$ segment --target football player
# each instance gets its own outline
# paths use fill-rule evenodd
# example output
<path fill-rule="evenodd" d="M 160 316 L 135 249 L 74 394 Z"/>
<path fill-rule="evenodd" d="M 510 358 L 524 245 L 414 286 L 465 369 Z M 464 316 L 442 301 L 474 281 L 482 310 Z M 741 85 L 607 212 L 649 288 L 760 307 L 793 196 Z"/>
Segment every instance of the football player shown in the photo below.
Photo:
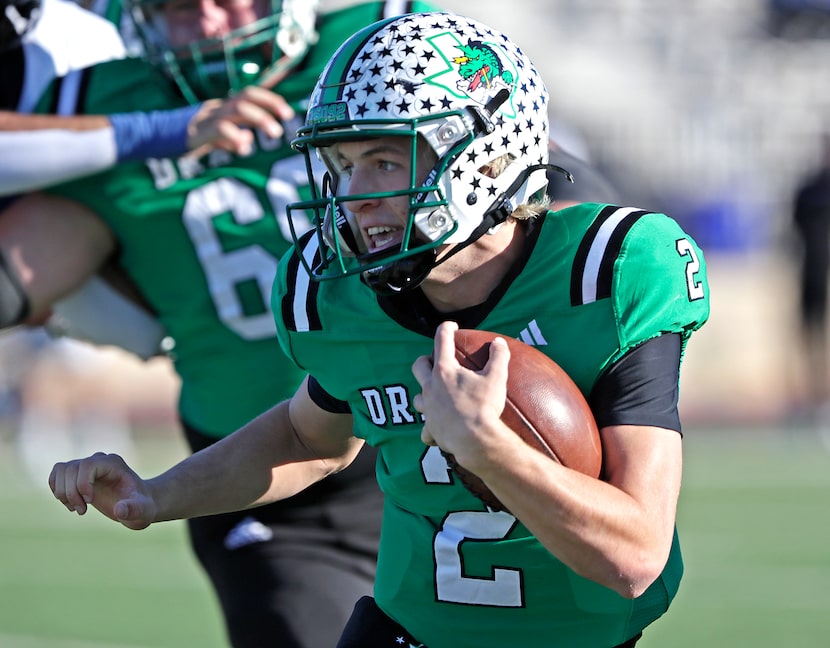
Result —
<path fill-rule="evenodd" d="M 269 111 L 285 128 L 250 132 L 245 156 L 214 148 L 208 154 L 177 157 L 141 155 L 142 132 L 127 133 L 126 144 L 134 152 L 111 170 L 19 198 L 0 216 L 0 247 L 5 263 L 4 276 L 27 307 L 4 316 L 6 327 L 22 321 L 21 312 L 38 319 L 108 260 L 115 259 L 161 322 L 171 344 L 169 351 L 181 381 L 179 413 L 192 450 L 208 447 L 297 388 L 305 373 L 288 362 L 278 344 L 268 301 L 279 258 L 292 242 L 285 204 L 311 194 L 302 156 L 292 150 L 286 133 L 295 131 L 317 77 L 338 45 L 354 31 L 383 17 L 428 4 L 372 1 L 323 14 L 308 0 L 222 0 L 206 2 L 148 0 L 125 5 L 145 46 L 146 57 L 113 61 L 84 70 L 71 105 L 78 114 L 120 115 L 213 106 L 212 99 L 230 97 L 222 106 Z M 256 511 L 190 520 L 193 549 L 215 585 L 233 646 L 272 645 L 314 647 L 332 645 L 358 597 L 371 591 L 375 569 L 382 498 L 374 478 L 374 452 L 366 450 L 350 469 L 293 498 Z M 58 101 L 65 89 L 60 81 L 49 88 L 38 104 L 43 110 Z M 42 227 L 30 227 L 36 216 Z"/>
<path fill-rule="evenodd" d="M 669 216 L 629 207 L 590 203 L 550 212 L 545 191 L 548 154 L 547 90 L 531 62 L 508 37 L 478 22 L 449 14 L 424 13 L 384 20 L 359 31 L 338 49 L 319 79 L 294 147 L 305 154 L 309 176 L 321 159 L 328 171 L 321 191 L 288 207 L 290 216 L 311 214 L 313 231 L 294 230 L 295 248 L 280 265 L 271 303 L 283 349 L 308 376 L 293 397 L 269 410 L 217 445 L 187 459 L 155 478 L 144 481 L 116 455 L 99 455 L 57 464 L 49 478 L 54 495 L 70 510 L 83 515 L 90 506 L 133 530 L 163 520 L 254 507 L 289 495 L 349 466 L 366 442 L 380 451 L 377 476 L 386 497 L 374 597 L 361 600 L 338 645 L 343 648 L 407 645 L 435 648 L 634 646 L 645 627 L 667 611 L 681 580 L 682 564 L 675 526 L 682 462 L 678 394 L 679 368 L 688 339 L 708 318 L 709 302 L 705 263 L 697 244 Z M 567 371 L 590 401 L 603 443 L 603 471 L 598 480 L 572 470 L 528 446 L 500 420 L 507 392 L 508 347 L 497 339 L 481 372 L 461 367 L 455 357 L 454 331 L 461 326 L 529 339 Z M 511 513 L 489 509 L 454 477 L 444 453 L 481 478 Z"/>
<path fill-rule="evenodd" d="M 72 117 L 83 69 L 96 63 L 123 58 L 127 52 L 118 31 L 111 22 L 69 0 L 0 0 L 0 72 L 4 81 L 0 89 L 0 151 L 0 196 L 12 196 L 0 200 L 0 207 L 12 201 L 14 195 L 79 174 L 90 173 L 103 168 L 101 161 L 108 159 L 100 139 L 83 135 L 67 142 L 63 121 L 61 129 L 25 134 L 12 131 L 37 124 L 31 114 L 50 83 L 59 78 L 62 91 L 53 108 L 57 115 Z M 46 324 L 50 331 L 101 344 L 116 345 L 144 358 L 158 354 L 165 332 L 157 319 L 150 314 L 129 282 L 116 267 L 108 265 L 59 301 L 37 319 L 29 319 L 28 300 L 12 275 L 0 272 L 0 325 L 21 321 Z M 39 229 L 40 213 L 31 213 L 28 226 L 31 232 Z M 99 117 L 85 127 L 99 126 Z M 84 34 L 84 38 L 72 38 L 69 34 Z M 108 313 L 107 319 L 99 317 L 102 310 Z"/>

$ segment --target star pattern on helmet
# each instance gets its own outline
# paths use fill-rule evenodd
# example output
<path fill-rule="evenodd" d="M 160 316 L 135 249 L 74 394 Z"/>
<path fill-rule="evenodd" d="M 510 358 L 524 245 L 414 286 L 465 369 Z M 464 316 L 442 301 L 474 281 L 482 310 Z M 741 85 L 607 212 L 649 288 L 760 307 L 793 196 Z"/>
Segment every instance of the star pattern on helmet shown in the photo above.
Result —
<path fill-rule="evenodd" d="M 536 69 L 519 47 L 504 34 L 474 20 L 461 16 L 436 12 L 432 14 L 407 14 L 385 23 L 348 51 L 349 61 L 325 88 L 338 90 L 327 99 L 333 107 L 332 97 L 338 95 L 347 106 L 348 120 L 399 124 L 401 129 L 435 129 L 453 114 L 463 116 L 465 129 L 489 120 L 486 128 L 477 127 L 461 148 L 453 149 L 443 172 L 453 188 L 444 195 L 454 195 L 458 210 L 476 210 L 487 206 L 493 201 L 478 202 L 477 198 L 499 196 L 514 184 L 522 169 L 547 162 L 547 90 Z M 505 155 L 520 163 L 491 178 L 488 164 Z M 490 108 L 493 98 L 503 94 L 508 92 L 501 104 Z"/>
<path fill-rule="evenodd" d="M 421 38 L 422 30 L 415 16 L 410 15 L 401 17 L 386 29 L 369 39 L 356 59 L 360 64 L 343 94 L 345 100 L 355 102 L 360 107 L 364 106 L 392 117 L 411 108 L 411 103 L 391 100 L 389 95 L 400 93 L 411 95 L 422 85 L 434 62 L 440 58 Z M 519 55 L 514 62 L 521 71 L 526 67 L 521 57 L 521 50 L 511 44 L 507 37 L 481 25 L 469 25 L 463 37 L 470 42 L 498 42 L 504 49 L 514 48 Z M 459 31 L 460 20 L 448 14 L 439 14 L 430 24 L 430 29 L 443 30 L 452 33 Z M 537 84 L 533 77 L 523 81 L 516 90 L 520 95 L 527 95 Z M 448 109 L 452 102 L 444 98 L 436 98 L 418 106 L 428 110 L 440 101 L 443 108 Z M 519 102 L 516 107 L 519 115 L 528 110 L 524 102 Z M 376 85 L 371 81 L 382 81 Z M 538 103 L 532 109 L 538 110 Z"/>

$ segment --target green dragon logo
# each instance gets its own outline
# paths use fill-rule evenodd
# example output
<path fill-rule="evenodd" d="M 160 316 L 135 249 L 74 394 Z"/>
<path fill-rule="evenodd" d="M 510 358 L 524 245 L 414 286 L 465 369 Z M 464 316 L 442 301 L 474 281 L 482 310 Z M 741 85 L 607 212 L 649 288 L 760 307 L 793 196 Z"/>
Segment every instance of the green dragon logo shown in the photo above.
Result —
<path fill-rule="evenodd" d="M 467 40 L 466 44 L 458 38 L 458 34 L 448 31 L 427 39 L 443 60 L 446 66 L 425 79 L 427 83 L 441 87 L 456 97 L 461 98 L 465 97 L 481 105 L 485 105 L 498 89 L 504 88 L 509 91 L 511 99 L 500 106 L 499 112 L 513 118 L 516 114 L 515 108 L 512 104 L 512 97 L 518 81 L 519 73 L 514 60 L 497 44 L 483 42 L 479 40 Z"/>
<path fill-rule="evenodd" d="M 462 55 L 454 58 L 451 61 L 459 66 L 458 72 L 468 84 L 466 91 L 471 94 L 475 94 L 480 89 L 490 89 L 498 79 L 508 86 L 512 86 L 514 82 L 513 74 L 509 70 L 505 70 L 499 58 L 492 48 L 478 41 L 471 41 L 466 45 L 455 46 L 462 51 Z"/>

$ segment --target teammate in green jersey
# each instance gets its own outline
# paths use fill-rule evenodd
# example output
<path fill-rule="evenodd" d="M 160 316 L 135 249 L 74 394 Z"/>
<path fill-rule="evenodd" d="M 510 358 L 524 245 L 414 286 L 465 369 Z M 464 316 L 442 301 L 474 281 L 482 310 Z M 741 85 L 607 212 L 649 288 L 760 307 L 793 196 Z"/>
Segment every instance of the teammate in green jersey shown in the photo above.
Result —
<path fill-rule="evenodd" d="M 292 242 L 284 205 L 308 194 L 303 157 L 291 150 L 282 129 L 275 133 L 256 130 L 245 155 L 215 149 L 208 154 L 125 162 L 104 173 L 19 199 L 0 217 L 0 240 L 9 295 L 22 290 L 30 316 L 36 319 L 109 259 L 116 258 L 173 340 L 172 356 L 181 381 L 180 416 L 193 450 L 210 445 L 294 391 L 305 374 L 287 362 L 278 343 L 269 300 L 278 260 Z M 226 103 L 238 110 L 264 110 L 277 116 L 290 129 L 293 114 L 301 114 L 318 75 L 338 45 L 357 29 L 408 7 L 399 2 L 369 2 L 318 16 L 315 2 L 227 1 L 203 3 L 177 1 L 128 4 L 145 39 L 147 59 L 129 59 L 91 67 L 82 74 L 72 109 L 81 113 L 104 114 L 184 108 L 194 102 L 210 109 L 212 97 L 233 96 Z M 250 513 L 202 518 L 189 522 L 194 549 L 214 583 L 234 646 L 320 646 L 333 644 L 358 597 L 372 590 L 383 499 L 373 477 L 374 452 L 366 452 L 349 471 L 285 502 Z M 40 111 L 49 111 L 66 96 L 67 85 L 60 80 L 40 101 Z M 26 308 L 15 309 L 17 319 L 3 320 L 7 327 L 25 316 Z M 241 113 L 239 122 L 256 120 L 250 113 Z"/>
<path fill-rule="evenodd" d="M 461 16 L 427 13 L 385 20 L 359 31 L 339 48 L 320 77 L 294 147 L 305 153 L 310 176 L 321 158 L 327 168 L 322 192 L 290 206 L 290 215 L 311 214 L 314 230 L 296 234 L 295 250 L 280 265 L 271 304 L 283 349 L 309 376 L 291 399 L 275 406 L 226 439 L 151 479 L 142 479 L 118 456 L 101 454 L 57 464 L 48 478 L 54 494 L 68 509 L 84 515 L 90 505 L 127 528 L 140 529 L 159 521 L 258 506 L 294 493 L 349 466 L 366 442 L 378 449 L 377 477 L 386 498 L 374 598 L 361 599 L 338 644 L 342 648 L 409 645 L 436 648 L 634 646 L 644 628 L 667 610 L 679 586 L 683 566 L 674 525 L 682 467 L 678 393 L 679 368 L 690 336 L 709 316 L 705 261 L 695 242 L 667 215 L 604 204 L 584 204 L 550 212 L 545 194 L 548 155 L 547 92 L 531 61 L 504 34 Z M 477 373 L 455 361 L 453 334 L 457 326 L 490 330 L 528 342 L 559 362 L 589 398 L 603 441 L 603 468 L 600 480 L 572 471 L 526 445 L 501 422 L 509 352 L 502 340 L 492 343 L 488 364 Z M 512 513 L 490 510 L 453 477 L 442 450 L 483 480 Z"/>

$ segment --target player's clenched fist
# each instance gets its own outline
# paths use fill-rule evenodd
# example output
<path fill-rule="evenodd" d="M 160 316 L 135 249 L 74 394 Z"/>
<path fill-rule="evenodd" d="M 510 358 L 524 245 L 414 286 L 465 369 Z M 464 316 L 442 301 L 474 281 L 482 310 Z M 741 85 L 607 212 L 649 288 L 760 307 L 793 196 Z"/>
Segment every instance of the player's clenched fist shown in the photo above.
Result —
<path fill-rule="evenodd" d="M 155 520 L 156 505 L 145 482 L 128 466 L 120 456 L 113 454 L 97 453 L 89 457 L 55 464 L 49 476 L 49 485 L 54 495 L 71 511 L 84 515 L 90 504 L 104 515 L 131 529 L 144 529 Z"/>

